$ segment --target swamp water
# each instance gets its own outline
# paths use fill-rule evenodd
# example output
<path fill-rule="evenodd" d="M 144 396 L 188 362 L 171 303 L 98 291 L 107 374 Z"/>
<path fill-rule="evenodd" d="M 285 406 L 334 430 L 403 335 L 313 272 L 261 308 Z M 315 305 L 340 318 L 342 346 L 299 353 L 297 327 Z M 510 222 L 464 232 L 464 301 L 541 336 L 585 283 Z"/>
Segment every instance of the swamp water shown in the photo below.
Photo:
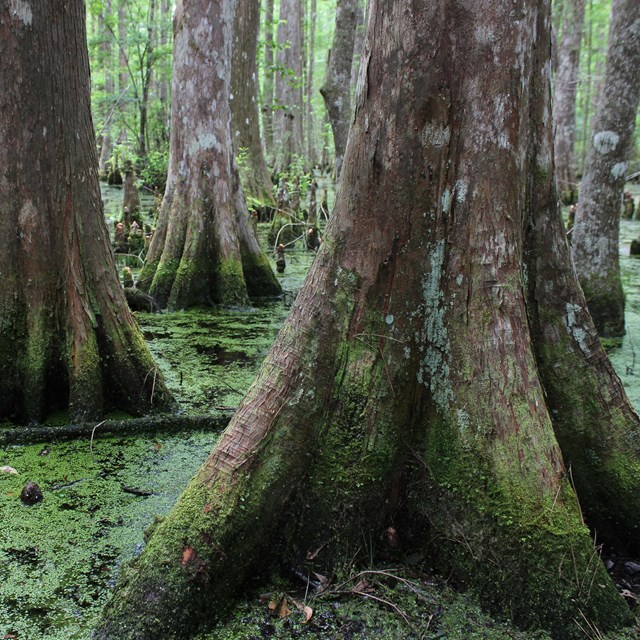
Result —
<path fill-rule="evenodd" d="M 20 475 L 0 474 L 0 638 L 24 640 L 85 640 L 113 585 L 120 564 L 143 550 L 143 531 L 158 516 L 166 514 L 215 443 L 218 433 L 197 431 L 173 434 L 50 441 L 34 445 L 0 447 L 0 466 L 11 465 Z M 280 279 L 287 293 L 283 299 L 250 309 L 228 310 L 199 310 L 169 314 L 137 314 L 142 330 L 161 369 L 185 414 L 214 413 L 236 407 L 286 316 L 294 292 L 300 285 L 313 257 L 299 244 L 287 253 L 287 269 Z M 296 637 L 333 638 L 392 638 L 415 637 L 397 615 L 391 615 L 374 603 L 335 602 L 316 610 L 314 625 L 304 626 L 297 620 L 271 620 L 265 603 L 258 614 L 248 603 L 240 603 L 232 613 L 229 626 L 205 637 L 217 640 Z M 449 591 L 442 609 L 442 587 L 422 584 L 417 616 L 430 618 L 416 621 L 424 630 L 437 617 L 427 638 L 533 638 L 488 620 L 476 607 L 463 601 L 465 597 Z M 610 351 L 612 359 L 635 406 L 640 409 L 640 260 L 628 257 L 629 242 L 640 235 L 640 222 L 621 222 L 621 259 L 627 299 L 627 334 L 621 344 Z M 20 491 L 28 479 L 39 483 L 45 499 L 34 507 L 21 504 Z M 114 210 L 121 206 L 121 189 L 105 189 L 108 223 L 113 230 Z M 407 611 L 417 599 L 413 592 L 401 593 L 393 585 L 390 597 Z M 261 225 L 260 233 L 264 247 L 267 225 Z M 152 199 L 143 199 L 143 210 L 152 204 Z M 130 489 L 150 495 L 136 495 L 125 490 Z"/>

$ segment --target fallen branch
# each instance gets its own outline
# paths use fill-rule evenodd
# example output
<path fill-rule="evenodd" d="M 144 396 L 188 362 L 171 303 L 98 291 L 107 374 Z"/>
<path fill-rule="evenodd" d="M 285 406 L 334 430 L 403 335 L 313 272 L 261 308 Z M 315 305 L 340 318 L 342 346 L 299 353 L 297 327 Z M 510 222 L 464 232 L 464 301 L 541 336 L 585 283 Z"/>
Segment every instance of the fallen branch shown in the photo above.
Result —
<path fill-rule="evenodd" d="M 165 414 L 125 420 L 105 420 L 99 427 L 100 438 L 112 435 L 138 435 L 146 433 L 168 433 L 180 431 L 202 430 L 207 431 L 221 431 L 227 424 L 231 417 L 231 411 L 218 414 L 208 415 L 169 415 Z M 28 444 L 47 441 L 54 439 L 69 439 L 85 436 L 90 437 L 96 426 L 95 421 L 82 423 L 57 426 L 18 426 L 0 429 L 0 446 L 5 446 L 11 444 Z"/>

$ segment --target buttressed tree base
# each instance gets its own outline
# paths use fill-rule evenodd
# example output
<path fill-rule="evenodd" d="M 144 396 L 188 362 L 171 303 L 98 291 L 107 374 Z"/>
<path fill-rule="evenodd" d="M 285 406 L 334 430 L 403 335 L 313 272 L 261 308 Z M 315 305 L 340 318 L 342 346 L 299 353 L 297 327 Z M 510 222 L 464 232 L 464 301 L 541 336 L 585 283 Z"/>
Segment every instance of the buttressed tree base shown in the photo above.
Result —
<path fill-rule="evenodd" d="M 638 421 L 601 347 L 571 265 L 555 193 L 550 108 L 550 3 L 546 0 L 399 2 L 372 0 L 355 111 L 335 211 L 323 244 L 289 318 L 227 430 L 170 515 L 155 530 L 143 555 L 123 574 L 96 638 L 184 638 L 196 626 L 210 622 L 214 604 L 230 597 L 257 565 L 275 560 L 274 548 L 303 560 L 307 549 L 321 549 L 314 561 L 321 568 L 393 524 L 405 548 L 428 551 L 436 567 L 476 590 L 487 607 L 506 612 L 523 627 L 550 629 L 556 638 L 582 637 L 574 621 L 583 617 L 602 630 L 629 623 L 632 617 L 600 561 L 593 540 L 636 548 L 640 537 L 640 433 Z"/>
<path fill-rule="evenodd" d="M 0 417 L 20 422 L 40 422 L 50 411 L 69 408 L 71 420 L 94 419 L 110 406 L 138 414 L 171 407 L 172 402 L 129 308 L 118 278 L 105 222 L 98 179 L 98 162 L 90 110 L 90 80 L 86 38 L 84 3 L 74 0 L 57 7 L 55 2 L 28 3 L 0 2 L 0 268 Z"/>

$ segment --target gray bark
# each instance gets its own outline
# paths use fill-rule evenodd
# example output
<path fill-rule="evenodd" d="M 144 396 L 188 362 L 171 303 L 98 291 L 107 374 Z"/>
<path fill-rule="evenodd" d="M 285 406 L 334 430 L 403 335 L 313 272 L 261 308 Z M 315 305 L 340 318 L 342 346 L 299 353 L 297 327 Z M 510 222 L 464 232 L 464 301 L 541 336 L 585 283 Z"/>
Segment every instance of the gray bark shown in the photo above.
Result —
<path fill-rule="evenodd" d="M 232 147 L 229 96 L 232 25 L 235 0 L 182 0 L 177 3 L 174 21 L 174 46 L 172 96 L 172 122 L 168 179 L 156 230 L 150 245 L 146 262 L 138 282 L 138 287 L 156 298 L 160 306 L 175 309 L 212 304 L 247 304 L 249 295 L 272 295 L 280 292 L 280 287 L 264 254 L 260 251 L 252 231 L 243 197 Z"/>
<path fill-rule="evenodd" d="M 107 163 L 112 153 L 111 124 L 113 117 L 112 109 L 115 108 L 114 97 L 114 82 L 112 72 L 112 61 L 113 47 L 111 31 L 106 28 L 105 21 L 110 19 L 111 13 L 111 0 L 106 0 L 104 13 L 98 17 L 98 26 L 102 40 L 100 47 L 100 56 L 102 64 L 104 76 L 104 92 L 106 97 L 105 106 L 102 110 L 102 117 L 104 121 L 100 135 L 99 173 L 101 178 L 106 178 L 107 172 Z"/>
<path fill-rule="evenodd" d="M 333 133 L 335 149 L 335 179 L 339 179 L 348 136 L 351 116 L 351 78 L 356 31 L 358 0 L 337 0 L 336 11 L 336 21 L 332 47 L 323 85 L 320 90 L 326 105 Z"/>
<path fill-rule="evenodd" d="M 317 151 L 316 144 L 315 117 L 313 105 L 314 85 L 315 42 L 317 7 L 317 0 L 311 0 L 310 14 L 309 18 L 310 24 L 308 50 L 309 48 L 308 65 L 305 101 L 306 115 L 307 158 L 311 166 L 317 165 Z"/>
<path fill-rule="evenodd" d="M 265 0 L 264 39 L 264 75 L 262 97 L 263 129 L 266 152 L 270 157 L 273 152 L 273 112 L 274 90 L 274 49 L 273 30 L 274 8 L 274 0 Z"/>
<path fill-rule="evenodd" d="M 560 195 L 566 202 L 573 203 L 577 189 L 574 155 L 574 150 L 576 131 L 576 99 L 579 76 L 580 53 L 585 11 L 585 0 L 566 0 L 563 18 L 561 36 L 558 51 L 558 67 L 554 88 L 554 115 L 555 137 L 554 145 L 556 168 L 556 178 Z"/>
<path fill-rule="evenodd" d="M 276 161 L 276 171 L 280 172 L 288 168 L 295 156 L 303 156 L 303 92 L 302 88 L 303 72 L 302 31 L 302 11 L 301 0 L 280 0 L 280 20 L 277 33 L 278 48 L 277 57 L 278 70 L 275 77 L 275 97 L 274 128 L 277 138 Z"/>
<path fill-rule="evenodd" d="M 640 3 L 636 0 L 613 0 L 605 78 L 598 104 L 584 176 L 581 184 L 572 243 L 572 252 L 577 272 L 591 313 L 601 336 L 620 336 L 624 334 L 624 301 L 619 266 L 619 223 L 622 199 L 640 94 Z"/>
<path fill-rule="evenodd" d="M 250 196 L 267 206 L 275 205 L 274 191 L 264 154 L 260 134 L 258 102 L 257 65 L 257 46 L 260 24 L 260 0 L 244 0 L 238 3 L 235 14 L 233 32 L 231 76 L 231 94 L 230 101 L 232 120 L 232 138 L 236 154 L 242 149 L 246 155 L 246 163 L 242 175 L 242 182 L 245 195 Z"/>

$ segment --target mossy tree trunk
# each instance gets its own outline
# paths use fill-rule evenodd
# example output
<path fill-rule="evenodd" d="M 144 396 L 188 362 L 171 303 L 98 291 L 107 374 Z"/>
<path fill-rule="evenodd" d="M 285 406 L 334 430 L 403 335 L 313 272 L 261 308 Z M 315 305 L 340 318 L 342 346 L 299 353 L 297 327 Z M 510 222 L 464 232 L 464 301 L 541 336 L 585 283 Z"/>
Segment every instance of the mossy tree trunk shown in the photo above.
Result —
<path fill-rule="evenodd" d="M 0 78 L 3 89 L 0 95 L 0 238 L 0 417 L 19 421 L 38 422 L 51 410 L 69 407 L 72 420 L 95 418 L 111 406 L 138 414 L 169 406 L 170 399 L 135 321 L 128 309 L 117 275 L 102 206 L 98 178 L 98 161 L 91 117 L 89 69 L 86 41 L 84 2 L 74 0 L 60 5 L 50 0 L 39 4 L 0 1 Z"/>
<path fill-rule="evenodd" d="M 638 546 L 640 523 L 640 426 L 599 344 L 571 266 L 556 197 L 550 103 L 550 8 L 547 0 L 506 0 L 489 5 L 471 0 L 413 4 L 372 0 L 360 83 L 337 202 L 321 248 L 290 315 L 229 427 L 168 518 L 157 528 L 137 565 L 124 575 L 100 627 L 97 638 L 185 637 L 188 629 L 210 622 L 212 613 L 258 565 L 283 556 L 304 562 L 307 549 L 320 550 L 313 563 L 334 564 L 366 539 L 379 540 L 381 532 L 392 524 L 406 548 L 427 551 L 445 573 L 477 590 L 487 606 L 508 612 L 521 626 L 550 628 L 558 639 L 583 637 L 574 622 L 582 616 L 602 629 L 630 622 L 631 616 L 599 560 L 571 483 L 574 478 L 586 520 L 602 539 Z"/>
<path fill-rule="evenodd" d="M 570 204 L 576 200 L 577 192 L 577 181 L 575 168 L 574 153 L 576 130 L 576 100 L 579 78 L 579 65 L 585 10 L 585 0 L 567 0 L 563 5 L 562 29 L 558 52 L 558 69 L 554 84 L 554 104 L 553 108 L 555 132 L 555 144 L 556 178 L 560 195 L 563 200 Z"/>
<path fill-rule="evenodd" d="M 580 282 L 585 294 L 590 312 L 601 335 L 607 337 L 623 336 L 624 332 L 624 300 L 619 267 L 619 224 L 623 193 L 640 95 L 640 3 L 635 0 L 613 0 L 605 77 L 599 100 L 578 203 L 572 240 L 572 254 Z"/>
<path fill-rule="evenodd" d="M 351 77 L 355 45 L 357 21 L 358 0 L 338 0 L 336 7 L 336 20 L 332 46 L 323 84 L 320 90 L 324 100 L 333 132 L 335 151 L 335 180 L 339 179 L 348 136 L 351 116 Z"/>
<path fill-rule="evenodd" d="M 161 307 L 171 309 L 213 304 L 247 304 L 249 288 L 263 296 L 278 294 L 281 290 L 266 256 L 261 252 L 253 234 L 240 184 L 231 142 L 229 90 L 232 21 L 235 1 L 231 0 L 185 0 L 178 2 L 174 19 L 174 48 L 172 94 L 172 122 L 168 179 L 156 229 L 137 286 L 152 295 Z"/>
<path fill-rule="evenodd" d="M 242 175 L 244 194 L 259 201 L 264 207 L 275 207 L 274 189 L 266 162 L 260 135 L 258 103 L 257 66 L 257 46 L 260 27 L 260 0 L 247 0 L 237 3 L 233 29 L 231 85 L 232 138 L 236 153 L 244 151 L 246 167 Z"/>

